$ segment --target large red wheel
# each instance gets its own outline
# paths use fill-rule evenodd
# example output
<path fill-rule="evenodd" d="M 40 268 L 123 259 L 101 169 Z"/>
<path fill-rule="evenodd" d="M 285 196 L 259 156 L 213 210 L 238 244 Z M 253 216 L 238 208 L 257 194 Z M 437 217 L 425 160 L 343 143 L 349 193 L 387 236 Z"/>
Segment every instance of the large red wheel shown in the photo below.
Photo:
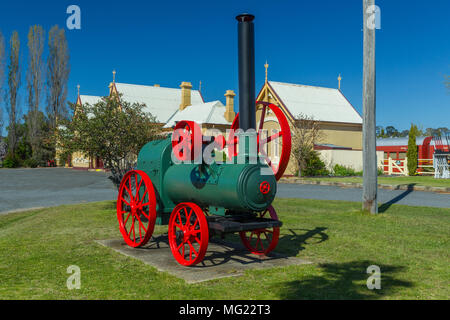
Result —
<path fill-rule="evenodd" d="M 275 227 L 273 228 L 268 228 L 260 229 L 249 231 L 244 231 L 240 232 L 240 236 L 242 241 L 244 245 L 248 250 L 254 254 L 261 255 L 266 255 L 276 248 L 279 239 L 280 227 Z M 274 220 L 278 220 L 278 218 L 275 210 L 271 205 L 264 211 L 258 214 L 259 218 L 270 218 Z"/>
<path fill-rule="evenodd" d="M 262 104 L 262 111 L 257 130 L 258 153 L 265 159 L 267 164 L 271 167 L 276 177 L 277 181 L 282 177 L 288 165 L 291 152 L 291 133 L 288 121 L 282 110 L 278 106 L 264 102 L 256 102 L 257 106 Z M 238 137 L 235 136 L 234 132 L 239 129 L 239 114 L 237 114 L 231 126 L 231 132 L 228 141 L 228 148 L 229 156 L 233 157 L 237 155 L 237 151 Z M 274 157 L 269 157 L 265 149 L 271 146 L 270 143 L 276 143 L 282 152 L 278 152 L 279 155 L 277 163 L 274 162 Z M 276 129 L 268 130 L 264 127 L 268 122 L 266 116 L 269 110 L 274 114 L 277 122 Z"/>
<path fill-rule="evenodd" d="M 145 172 L 137 170 L 131 170 L 123 178 L 120 185 L 117 203 L 117 216 L 119 223 L 119 228 L 126 243 L 132 247 L 139 247 L 145 245 L 152 236 L 156 219 L 156 199 L 153 184 L 148 176 Z"/>
<path fill-rule="evenodd" d="M 174 154 L 179 161 L 192 161 L 198 158 L 202 151 L 202 134 L 200 126 L 196 122 L 192 121 L 183 121 L 178 122 L 174 129 L 172 137 L 172 146 Z"/>
<path fill-rule="evenodd" d="M 207 220 L 201 208 L 193 203 L 181 203 L 174 208 L 169 221 L 169 229 L 168 233 L 170 248 L 175 259 L 181 264 L 185 266 L 191 266 L 197 264 L 202 261 L 206 253 L 209 241 L 209 233 Z"/>

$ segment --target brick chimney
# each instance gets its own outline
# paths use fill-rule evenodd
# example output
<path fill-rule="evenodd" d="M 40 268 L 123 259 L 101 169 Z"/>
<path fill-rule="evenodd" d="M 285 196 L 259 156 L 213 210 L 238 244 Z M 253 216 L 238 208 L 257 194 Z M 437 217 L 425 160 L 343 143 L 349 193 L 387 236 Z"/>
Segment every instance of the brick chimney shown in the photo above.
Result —
<path fill-rule="evenodd" d="M 180 110 L 184 110 L 186 107 L 191 105 L 191 94 L 192 84 L 189 82 L 182 82 L 180 86 L 181 88 L 181 99 Z"/>
<path fill-rule="evenodd" d="M 234 110 L 234 100 L 235 94 L 233 90 L 227 90 L 225 95 L 226 99 L 226 110 L 224 115 L 225 119 L 229 122 L 232 122 L 236 116 Z"/>

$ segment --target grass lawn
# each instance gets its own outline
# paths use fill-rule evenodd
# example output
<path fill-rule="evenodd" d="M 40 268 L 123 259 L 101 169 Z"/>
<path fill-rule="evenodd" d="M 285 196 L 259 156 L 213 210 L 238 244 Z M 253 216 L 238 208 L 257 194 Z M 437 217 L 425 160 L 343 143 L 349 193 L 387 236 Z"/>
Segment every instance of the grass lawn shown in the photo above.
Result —
<path fill-rule="evenodd" d="M 450 179 L 436 179 L 430 176 L 402 176 L 386 177 L 380 176 L 382 177 L 378 177 L 378 184 L 401 185 L 408 185 L 413 184 L 417 186 L 444 187 L 450 187 Z M 362 177 L 314 177 L 310 178 L 300 178 L 304 180 L 320 181 L 341 182 L 345 182 L 362 183 Z"/>
<path fill-rule="evenodd" d="M 222 279 L 190 285 L 175 277 L 97 244 L 92 240 L 118 238 L 120 234 L 118 230 L 113 202 L 65 206 L 0 216 L 0 299 L 344 299 L 448 299 L 450 295 L 449 253 L 450 249 L 450 209 L 415 207 L 392 205 L 382 214 L 376 216 L 360 213 L 360 203 L 308 200 L 281 200 L 274 203 L 280 218 L 284 222 L 277 251 L 313 261 L 312 265 L 293 266 L 246 272 L 245 276 Z M 381 269 L 381 290 L 368 290 L 366 286 L 367 275 L 366 270 L 369 265 L 378 265 Z M 81 290 L 68 290 L 66 286 L 67 275 L 66 270 L 71 264 L 81 267 Z M 168 227 L 157 227 L 155 233 L 164 233 Z"/>

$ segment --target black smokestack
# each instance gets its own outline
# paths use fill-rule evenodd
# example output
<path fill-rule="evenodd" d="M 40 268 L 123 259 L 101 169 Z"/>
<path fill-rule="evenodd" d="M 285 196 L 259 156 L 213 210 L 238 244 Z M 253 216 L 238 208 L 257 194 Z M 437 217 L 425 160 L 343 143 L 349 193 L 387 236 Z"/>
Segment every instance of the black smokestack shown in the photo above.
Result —
<path fill-rule="evenodd" d="M 235 18 L 238 22 L 238 50 L 239 72 L 239 127 L 245 131 L 249 129 L 256 129 L 255 98 L 255 64 L 254 41 L 254 25 L 253 21 L 255 17 L 249 14 L 241 14 Z"/>

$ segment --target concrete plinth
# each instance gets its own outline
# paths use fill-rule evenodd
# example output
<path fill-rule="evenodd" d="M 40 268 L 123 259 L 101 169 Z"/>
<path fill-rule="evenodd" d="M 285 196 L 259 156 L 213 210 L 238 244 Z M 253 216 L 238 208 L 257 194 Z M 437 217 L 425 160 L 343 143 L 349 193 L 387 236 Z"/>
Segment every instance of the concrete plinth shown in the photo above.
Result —
<path fill-rule="evenodd" d="M 310 264 L 311 262 L 294 257 L 289 257 L 276 253 L 272 253 L 266 257 L 261 257 L 251 254 L 241 245 L 214 239 L 209 244 L 207 253 L 202 263 L 192 267 L 184 267 L 177 263 L 173 256 L 169 246 L 167 235 L 154 238 L 144 247 L 136 249 L 127 246 L 122 239 L 108 240 L 97 240 L 98 243 L 130 257 L 138 259 L 162 272 L 167 272 L 170 274 L 183 279 L 188 283 L 196 283 L 226 277 L 239 276 L 244 274 L 245 270 L 254 269 L 261 269 L 293 265 Z"/>

